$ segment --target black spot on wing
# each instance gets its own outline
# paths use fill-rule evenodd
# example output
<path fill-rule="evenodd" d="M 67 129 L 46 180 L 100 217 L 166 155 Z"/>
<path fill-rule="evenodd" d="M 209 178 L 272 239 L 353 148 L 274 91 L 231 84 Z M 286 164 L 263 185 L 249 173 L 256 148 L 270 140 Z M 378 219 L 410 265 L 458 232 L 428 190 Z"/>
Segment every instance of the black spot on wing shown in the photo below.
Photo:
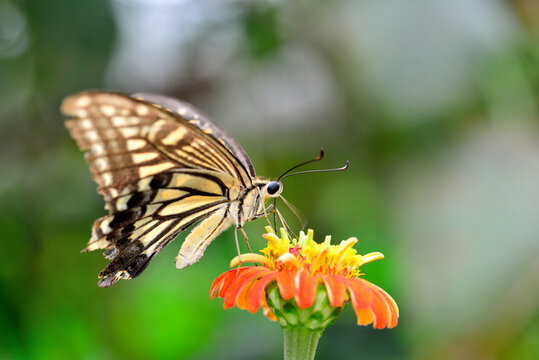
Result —
<path fill-rule="evenodd" d="M 129 237 L 130 233 L 127 233 L 127 234 L 117 239 L 116 240 L 114 244 L 118 249 L 121 249 L 128 245 L 130 242 Z"/>
<path fill-rule="evenodd" d="M 127 272 L 129 273 L 131 278 L 134 278 L 141 274 L 146 268 L 149 265 L 150 261 L 156 253 L 152 253 L 150 257 L 145 254 L 141 254 L 137 256 L 133 259 L 131 261 L 127 267 Z"/>
<path fill-rule="evenodd" d="M 172 173 L 162 173 L 154 176 L 150 183 L 150 188 L 153 189 L 158 189 L 166 187 L 170 182 L 172 177 Z"/>
<path fill-rule="evenodd" d="M 146 204 L 152 201 L 153 197 L 155 196 L 155 192 L 153 191 L 146 191 L 142 192 L 136 192 L 132 194 L 127 203 L 127 207 L 131 208 Z"/>
<path fill-rule="evenodd" d="M 133 274 L 139 275 L 147 265 L 149 258 L 145 255 L 140 253 L 144 250 L 143 244 L 139 241 L 133 241 L 122 249 L 110 263 L 100 272 L 99 277 L 101 278 L 98 284 L 101 287 L 108 287 L 115 283 L 119 279 L 115 276 L 120 272 L 125 271 L 130 278 L 134 277 Z"/>
<path fill-rule="evenodd" d="M 110 226 L 114 228 L 131 224 L 135 221 L 143 216 L 145 212 L 146 208 L 145 206 L 141 206 L 136 208 L 123 211 L 114 214 L 112 221 L 110 222 Z"/>

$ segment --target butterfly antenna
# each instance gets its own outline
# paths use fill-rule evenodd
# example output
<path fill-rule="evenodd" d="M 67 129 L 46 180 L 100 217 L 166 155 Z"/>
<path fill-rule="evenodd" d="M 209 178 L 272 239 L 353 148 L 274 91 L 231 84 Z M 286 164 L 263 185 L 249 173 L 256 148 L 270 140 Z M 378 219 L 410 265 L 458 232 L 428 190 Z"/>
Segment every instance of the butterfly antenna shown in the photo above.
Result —
<path fill-rule="evenodd" d="M 285 175 L 289 173 L 291 171 L 297 168 L 311 163 L 314 162 L 322 160 L 324 156 L 324 150 L 322 149 L 320 149 L 320 154 L 316 157 L 315 158 L 304 162 L 294 166 L 286 171 L 279 177 L 277 181 L 279 181 L 285 177 L 287 177 Z"/>
<path fill-rule="evenodd" d="M 311 173 L 326 172 L 343 171 L 348 169 L 350 162 L 347 160 L 345 165 L 343 167 L 330 169 L 319 169 L 303 171 L 293 173 L 282 176 L 278 179 L 281 180 L 290 176 L 301 174 Z"/>

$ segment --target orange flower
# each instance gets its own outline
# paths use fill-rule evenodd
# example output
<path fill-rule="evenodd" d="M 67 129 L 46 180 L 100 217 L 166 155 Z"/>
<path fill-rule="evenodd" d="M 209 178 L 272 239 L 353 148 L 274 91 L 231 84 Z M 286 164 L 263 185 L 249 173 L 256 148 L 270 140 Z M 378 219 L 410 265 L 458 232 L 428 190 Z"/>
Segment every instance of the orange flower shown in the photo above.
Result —
<path fill-rule="evenodd" d="M 398 307 L 392 297 L 379 287 L 361 278 L 360 266 L 366 263 L 383 258 L 382 254 L 377 252 L 359 256 L 353 246 L 358 240 L 353 238 L 343 241 L 338 245 L 330 245 L 331 236 L 327 236 L 323 243 L 316 243 L 313 239 L 313 231 L 309 229 L 306 235 L 301 231 L 299 240 L 290 240 L 286 231 L 282 228 L 280 238 L 269 227 L 265 227 L 267 232 L 264 236 L 269 245 L 261 251 L 264 255 L 250 253 L 241 255 L 231 260 L 230 266 L 234 267 L 246 263 L 257 263 L 263 266 L 250 266 L 231 269 L 217 277 L 211 286 L 210 299 L 217 297 L 224 298 L 224 309 L 236 306 L 254 313 L 262 306 L 266 316 L 272 320 L 278 320 L 283 327 L 290 325 L 291 318 L 286 318 L 285 310 L 270 293 L 276 290 L 283 302 L 291 302 L 299 311 L 313 307 L 329 316 L 324 321 L 323 328 L 336 319 L 346 302 L 351 301 L 358 320 L 358 325 L 367 325 L 373 323 L 374 328 L 392 328 L 397 325 L 399 313 Z M 326 312 L 321 304 L 325 301 L 330 309 Z"/>

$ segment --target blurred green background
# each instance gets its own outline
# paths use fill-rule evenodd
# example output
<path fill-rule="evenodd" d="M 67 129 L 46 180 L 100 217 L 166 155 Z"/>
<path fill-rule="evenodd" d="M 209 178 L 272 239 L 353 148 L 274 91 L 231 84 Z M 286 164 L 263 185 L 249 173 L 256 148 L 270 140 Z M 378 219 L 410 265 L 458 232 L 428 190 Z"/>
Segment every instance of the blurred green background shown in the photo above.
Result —
<path fill-rule="evenodd" d="M 381 251 L 386 259 L 364 266 L 365 278 L 387 290 L 401 307 L 399 327 L 382 331 L 356 326 L 353 310 L 349 307 L 321 339 L 316 359 L 538 359 L 539 350 L 539 0 L 375 1 L 360 0 L 238 1 L 186 0 L 0 1 L 0 359 L 278 359 L 283 355 L 279 325 L 237 309 L 223 311 L 221 301 L 208 302 L 210 282 L 228 267 L 228 260 L 237 254 L 231 229 L 212 244 L 198 265 L 177 272 L 173 261 L 185 233 L 162 252 L 139 278 L 104 289 L 97 288 L 97 273 L 108 263 L 99 252 L 79 254 L 89 238 L 92 222 L 106 213 L 82 156 L 65 129 L 58 109 L 63 96 L 86 89 L 107 89 L 125 92 L 150 91 L 174 96 L 195 103 L 244 145 L 260 175 L 275 178 L 291 166 L 315 156 L 321 146 L 326 149 L 326 159 L 312 168 L 341 166 L 348 159 L 352 167 L 345 173 L 303 175 L 285 180 L 284 195 L 304 213 L 319 240 L 330 233 L 336 241 L 357 235 L 359 253 Z M 261 220 L 246 226 L 253 247 L 261 249 L 264 245 Z"/>

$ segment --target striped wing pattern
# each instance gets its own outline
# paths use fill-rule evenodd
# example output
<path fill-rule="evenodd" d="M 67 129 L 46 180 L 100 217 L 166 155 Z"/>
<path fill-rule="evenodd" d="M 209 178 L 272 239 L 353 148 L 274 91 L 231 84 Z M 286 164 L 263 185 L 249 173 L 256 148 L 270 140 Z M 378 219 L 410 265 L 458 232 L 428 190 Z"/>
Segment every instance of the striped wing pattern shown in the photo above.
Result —
<path fill-rule="evenodd" d="M 220 233 L 235 222 L 229 211 L 230 203 L 237 195 L 238 189 L 251 185 L 251 177 L 235 156 L 219 141 L 195 126 L 196 119 L 182 118 L 177 114 L 146 101 L 119 94 L 103 92 L 85 92 L 65 99 L 61 109 L 68 118 L 66 125 L 80 148 L 86 151 L 85 156 L 99 191 L 104 197 L 109 215 L 98 219 L 93 226 L 91 239 L 85 251 L 106 249 L 104 255 L 112 262 L 99 274 L 101 287 L 112 286 L 119 278 L 133 278 L 140 274 L 155 255 L 181 232 L 196 222 L 202 220 L 186 238 L 176 263 L 177 267 L 185 267 L 199 260 L 207 245 Z"/>

